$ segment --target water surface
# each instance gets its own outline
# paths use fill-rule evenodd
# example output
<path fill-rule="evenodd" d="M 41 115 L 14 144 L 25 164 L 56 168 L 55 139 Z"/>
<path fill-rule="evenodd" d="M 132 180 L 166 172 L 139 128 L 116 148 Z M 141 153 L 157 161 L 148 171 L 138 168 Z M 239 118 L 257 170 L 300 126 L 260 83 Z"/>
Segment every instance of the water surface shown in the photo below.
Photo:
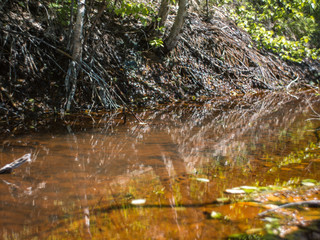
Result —
<path fill-rule="evenodd" d="M 0 175 L 0 239 L 218 239 L 264 225 L 256 215 L 263 210 L 248 205 L 216 204 L 215 199 L 227 196 L 224 191 L 229 188 L 245 185 L 253 186 L 282 185 L 308 178 L 320 180 L 320 161 L 319 134 L 316 130 L 320 125 L 319 117 L 320 109 L 319 98 L 313 94 L 293 96 L 285 94 L 274 94 L 266 97 L 256 96 L 245 97 L 242 101 L 227 99 L 218 103 L 214 101 L 199 105 L 182 103 L 165 106 L 156 111 L 145 111 L 136 113 L 146 124 L 139 123 L 132 115 L 127 114 L 125 122 L 123 113 L 83 119 L 75 117 L 61 126 L 53 126 L 46 131 L 6 138 L 1 140 L 0 162 L 1 166 L 28 153 L 32 153 L 32 162 L 22 166 L 9 175 Z M 214 210 L 228 216 L 229 221 L 220 221 L 207 218 L 209 213 Z M 132 205 L 132 200 L 143 199 L 147 202 L 140 206 Z M 200 180 L 206 178 L 209 182 Z"/>

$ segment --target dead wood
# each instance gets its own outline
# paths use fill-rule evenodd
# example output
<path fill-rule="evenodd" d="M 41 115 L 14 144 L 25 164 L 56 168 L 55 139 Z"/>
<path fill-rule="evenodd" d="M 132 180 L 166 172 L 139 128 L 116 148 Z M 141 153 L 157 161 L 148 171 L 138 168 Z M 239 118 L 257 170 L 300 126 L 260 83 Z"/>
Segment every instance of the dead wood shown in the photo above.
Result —
<path fill-rule="evenodd" d="M 7 164 L 3 167 L 0 170 L 0 174 L 7 174 L 12 172 L 13 170 L 14 169 L 20 166 L 24 163 L 28 161 L 31 161 L 31 154 L 29 153 L 27 154 L 26 154 L 20 158 L 16 160 L 9 164 Z"/>
<path fill-rule="evenodd" d="M 313 206 L 320 207 L 320 200 L 313 200 L 309 201 L 293 202 L 292 203 L 284 204 L 275 208 L 267 210 L 267 211 L 262 212 L 257 215 L 262 216 L 263 216 L 267 214 L 268 213 L 273 212 L 279 209 L 291 207 L 298 206 L 306 205 L 309 206 Z"/>

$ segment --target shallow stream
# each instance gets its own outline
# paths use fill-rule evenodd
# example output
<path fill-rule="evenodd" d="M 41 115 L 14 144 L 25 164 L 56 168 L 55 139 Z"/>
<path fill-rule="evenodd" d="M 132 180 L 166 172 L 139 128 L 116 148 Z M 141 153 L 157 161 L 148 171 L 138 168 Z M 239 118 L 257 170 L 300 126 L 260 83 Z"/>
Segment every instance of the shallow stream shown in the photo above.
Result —
<path fill-rule="evenodd" d="M 233 198 L 224 190 L 240 186 L 284 186 L 294 184 L 298 186 L 303 179 L 314 179 L 320 182 L 320 134 L 317 130 L 320 125 L 320 98 L 312 93 L 293 96 L 286 94 L 275 94 L 267 96 L 253 96 L 245 98 L 240 101 L 229 99 L 217 103 L 213 101 L 202 104 L 175 104 L 164 106 L 157 110 L 151 110 L 134 113 L 144 122 L 139 122 L 129 113 L 110 114 L 103 116 L 74 117 L 60 125 L 53 124 L 46 130 L 24 135 L 1 138 L 0 143 L 0 165 L 2 166 L 27 153 L 32 153 L 32 162 L 23 165 L 10 174 L 0 175 L 0 239 L 222 239 L 232 234 L 239 233 L 264 226 L 264 222 L 256 215 L 264 209 L 247 205 L 217 203 L 217 199 L 224 197 Z M 223 220 L 210 219 L 209 215 L 213 211 L 217 211 L 228 217 Z M 320 210 L 316 210 L 313 217 L 320 216 Z M 319 193 L 309 197 L 315 199 L 319 198 Z"/>

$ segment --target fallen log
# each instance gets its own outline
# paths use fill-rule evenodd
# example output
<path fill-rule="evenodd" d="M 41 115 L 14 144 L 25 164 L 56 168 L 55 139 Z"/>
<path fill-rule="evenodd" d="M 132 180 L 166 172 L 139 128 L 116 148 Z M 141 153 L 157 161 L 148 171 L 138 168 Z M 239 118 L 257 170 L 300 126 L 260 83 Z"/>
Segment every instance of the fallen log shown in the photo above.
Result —
<path fill-rule="evenodd" d="M 28 161 L 29 162 L 31 162 L 31 154 L 29 153 L 27 154 L 26 154 L 20 158 L 16 160 L 9 164 L 7 164 L 3 167 L 0 170 L 0 174 L 8 174 L 12 172 L 12 170 L 18 167 L 24 163 Z"/>

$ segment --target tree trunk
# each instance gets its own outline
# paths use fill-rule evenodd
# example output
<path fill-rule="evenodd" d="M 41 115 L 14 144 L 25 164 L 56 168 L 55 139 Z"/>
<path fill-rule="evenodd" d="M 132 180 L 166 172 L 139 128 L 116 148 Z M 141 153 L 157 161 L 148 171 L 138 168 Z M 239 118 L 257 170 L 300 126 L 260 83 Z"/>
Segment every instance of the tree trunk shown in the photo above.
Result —
<path fill-rule="evenodd" d="M 206 0 L 206 12 L 207 16 L 205 17 L 209 18 L 209 5 L 208 0 Z"/>
<path fill-rule="evenodd" d="M 160 27 L 164 26 L 168 16 L 169 12 L 169 0 L 162 0 L 161 3 L 158 15 L 158 18 L 160 18 L 160 21 L 158 23 L 158 27 Z"/>
<path fill-rule="evenodd" d="M 179 7 L 178 12 L 173 25 L 171 29 L 170 33 L 168 37 L 165 41 L 164 43 L 165 45 L 165 50 L 166 52 L 170 52 L 176 45 L 179 38 L 180 32 L 183 26 L 185 20 L 185 16 L 187 11 L 187 4 L 188 0 L 179 0 Z"/>
<path fill-rule="evenodd" d="M 153 22 L 151 24 L 148 28 L 147 32 L 149 33 L 149 36 L 152 40 L 152 38 L 161 37 L 163 33 L 156 29 L 165 25 L 169 12 L 169 1 L 171 0 L 162 0 L 161 3 L 157 17 L 157 19 Z M 161 19 L 158 21 L 159 17 Z"/>
<path fill-rule="evenodd" d="M 65 80 L 66 93 L 66 97 L 65 110 L 68 111 L 70 110 L 71 104 L 72 101 L 75 93 L 77 84 L 77 80 L 80 68 L 80 65 L 82 61 L 82 53 L 83 31 L 84 18 L 85 8 L 85 0 L 79 0 L 78 6 L 77 9 L 77 15 L 76 22 L 74 28 L 73 41 L 72 60 L 69 65 L 69 66 Z"/>

